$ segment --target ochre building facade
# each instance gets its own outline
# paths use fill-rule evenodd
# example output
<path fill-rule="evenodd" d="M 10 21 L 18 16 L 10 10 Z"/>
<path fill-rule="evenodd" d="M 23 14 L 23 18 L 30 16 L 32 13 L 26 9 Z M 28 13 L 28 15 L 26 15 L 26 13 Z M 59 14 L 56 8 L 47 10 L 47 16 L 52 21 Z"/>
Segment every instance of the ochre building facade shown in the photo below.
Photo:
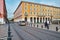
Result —
<path fill-rule="evenodd" d="M 60 7 L 51 6 L 43 4 L 35 3 L 31 2 L 21 1 L 19 5 L 15 11 L 14 14 L 14 22 L 18 22 L 22 20 L 29 22 L 36 23 L 44 23 L 44 21 L 49 20 L 51 23 L 51 21 L 56 19 L 60 20 Z"/>

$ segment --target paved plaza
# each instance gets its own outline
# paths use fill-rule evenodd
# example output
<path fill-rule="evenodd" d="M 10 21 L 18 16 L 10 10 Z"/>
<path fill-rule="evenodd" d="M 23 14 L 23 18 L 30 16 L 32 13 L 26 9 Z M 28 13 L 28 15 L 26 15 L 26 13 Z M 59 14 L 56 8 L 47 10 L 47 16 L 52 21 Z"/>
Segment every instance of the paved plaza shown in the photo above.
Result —
<path fill-rule="evenodd" d="M 8 27 L 5 23 L 5 25 L 0 25 L 0 40 L 3 39 L 5 39 L 6 40 L 7 38 Z"/>
<path fill-rule="evenodd" d="M 60 31 L 58 31 L 58 32 L 56 31 L 56 26 L 58 26 L 58 28 L 60 28 L 60 26 L 55 24 L 51 24 L 49 25 L 49 30 L 48 30 L 43 26 L 43 28 L 41 28 L 41 25 L 44 25 L 44 24 L 38 24 L 38 28 L 37 28 L 37 24 L 32 24 L 32 27 L 31 24 L 28 24 L 27 26 L 19 26 L 19 23 L 10 23 L 11 36 L 12 36 L 12 40 L 59 40 L 60 39 L 60 36 L 59 35 L 60 35 Z M 7 36 L 8 36 L 8 24 L 0 25 L 0 39 L 4 39 L 4 40 L 7 40 Z M 41 38 L 44 37 L 44 38 Z M 51 30 L 49 31 L 49 30 Z M 45 37 L 46 36 L 46 37 Z"/>
<path fill-rule="evenodd" d="M 54 31 L 56 31 L 56 27 L 58 27 L 59 31 L 57 32 L 60 32 L 60 23 L 59 25 L 57 24 L 50 24 L 49 26 L 49 30 Z M 42 28 L 40 27 L 43 25 L 43 29 L 47 29 L 46 30 L 48 29 L 46 28 L 45 27 L 43 23 L 41 24 L 37 24 L 32 24 L 32 27 L 37 27 L 37 25 L 38 25 L 38 28 Z M 31 24 L 27 25 L 31 27 Z"/>

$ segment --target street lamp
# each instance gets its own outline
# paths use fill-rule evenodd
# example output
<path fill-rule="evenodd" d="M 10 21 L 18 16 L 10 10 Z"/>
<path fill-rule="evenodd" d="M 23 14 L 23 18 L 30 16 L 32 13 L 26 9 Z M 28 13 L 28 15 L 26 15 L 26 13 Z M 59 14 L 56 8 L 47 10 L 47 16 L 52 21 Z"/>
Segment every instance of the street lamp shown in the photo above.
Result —
<path fill-rule="evenodd" d="M 12 40 L 11 37 L 11 33 L 10 26 L 10 22 L 8 20 L 8 36 L 7 40 Z"/>

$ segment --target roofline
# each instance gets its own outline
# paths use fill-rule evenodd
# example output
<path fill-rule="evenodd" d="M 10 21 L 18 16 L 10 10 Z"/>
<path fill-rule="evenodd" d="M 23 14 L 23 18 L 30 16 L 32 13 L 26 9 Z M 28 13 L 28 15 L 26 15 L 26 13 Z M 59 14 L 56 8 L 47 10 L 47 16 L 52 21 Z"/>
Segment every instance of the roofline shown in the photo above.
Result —
<path fill-rule="evenodd" d="M 15 13 L 21 4 L 23 2 L 21 1 L 18 6 L 16 10 L 14 11 L 14 15 Z"/>
<path fill-rule="evenodd" d="M 22 2 L 29 3 L 40 5 L 49 7 L 58 8 L 60 9 L 60 7 L 49 5 L 37 3 L 25 1 L 21 1 L 14 13 L 15 15 L 15 13 L 21 4 Z"/>

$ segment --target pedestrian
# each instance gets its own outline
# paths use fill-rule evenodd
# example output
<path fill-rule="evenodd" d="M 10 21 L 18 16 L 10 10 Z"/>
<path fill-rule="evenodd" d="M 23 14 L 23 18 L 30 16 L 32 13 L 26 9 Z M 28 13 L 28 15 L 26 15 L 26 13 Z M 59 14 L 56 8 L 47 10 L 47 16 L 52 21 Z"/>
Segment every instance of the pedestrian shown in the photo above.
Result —
<path fill-rule="evenodd" d="M 35 23 L 34 26 L 35 28 Z"/>
<path fill-rule="evenodd" d="M 46 20 L 44 24 L 45 28 L 47 27 L 47 22 Z"/>
<path fill-rule="evenodd" d="M 45 28 L 49 29 L 49 25 L 47 21 L 45 23 L 44 22 Z"/>
<path fill-rule="evenodd" d="M 50 24 L 48 20 L 47 22 L 47 29 L 49 29 L 49 24 Z"/>
<path fill-rule="evenodd" d="M 38 29 L 38 25 L 37 23 L 37 27 Z"/>
<path fill-rule="evenodd" d="M 58 27 L 56 27 L 56 31 L 58 31 Z"/>
<path fill-rule="evenodd" d="M 41 28 L 43 28 L 43 25 L 41 25 Z"/>
<path fill-rule="evenodd" d="M 48 20 L 47 22 L 48 26 L 50 23 Z"/>

